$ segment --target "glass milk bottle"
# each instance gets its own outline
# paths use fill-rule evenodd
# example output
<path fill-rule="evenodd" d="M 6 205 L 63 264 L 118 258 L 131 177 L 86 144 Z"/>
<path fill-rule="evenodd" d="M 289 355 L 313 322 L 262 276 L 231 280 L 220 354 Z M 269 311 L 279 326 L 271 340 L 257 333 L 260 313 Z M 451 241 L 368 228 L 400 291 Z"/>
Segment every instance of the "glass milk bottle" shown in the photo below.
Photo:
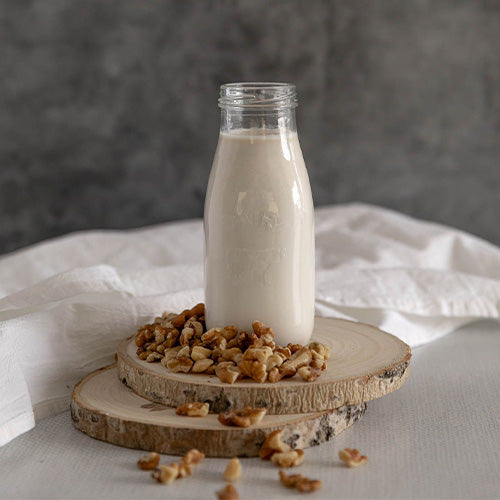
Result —
<path fill-rule="evenodd" d="M 206 195 L 204 215 L 205 245 L 205 290 L 206 322 L 208 327 L 235 325 L 241 330 L 252 331 L 252 321 L 258 320 L 273 328 L 278 344 L 307 343 L 312 333 L 314 318 L 314 291 L 315 275 L 313 202 L 308 176 L 296 130 L 295 112 L 297 97 L 295 85 L 282 83 L 232 83 L 221 86 L 219 105 L 221 109 L 221 128 Z"/>

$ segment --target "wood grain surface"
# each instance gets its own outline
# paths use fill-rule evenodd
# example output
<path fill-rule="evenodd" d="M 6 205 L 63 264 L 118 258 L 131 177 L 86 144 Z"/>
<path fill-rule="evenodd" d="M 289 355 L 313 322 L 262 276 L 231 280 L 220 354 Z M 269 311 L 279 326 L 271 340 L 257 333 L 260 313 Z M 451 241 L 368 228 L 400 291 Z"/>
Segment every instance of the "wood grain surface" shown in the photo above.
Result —
<path fill-rule="evenodd" d="M 317 445 L 330 440 L 358 420 L 365 412 L 366 404 L 344 406 L 336 410 L 304 414 L 265 416 L 258 425 L 247 428 L 227 427 L 219 423 L 214 413 L 202 418 L 179 416 L 175 414 L 175 409 L 151 402 L 137 395 L 118 380 L 116 365 L 111 365 L 90 374 L 75 386 L 72 397 L 71 412 L 73 423 L 79 429 L 94 438 L 125 447 L 154 451 L 167 454 L 181 455 L 195 446 L 210 457 L 256 456 L 266 436 L 276 429 L 284 429 L 283 440 L 295 448 L 305 448 Z"/>
<path fill-rule="evenodd" d="M 269 414 L 292 414 L 325 411 L 348 405 L 354 405 L 378 398 L 400 388 L 408 376 L 411 353 L 410 347 L 396 337 L 369 325 L 340 319 L 316 317 L 312 339 L 327 344 L 331 350 L 328 367 L 315 382 L 305 382 L 297 376 L 277 383 L 266 383 L 260 384 L 248 379 L 241 380 L 231 385 L 223 383 L 214 375 L 173 373 L 159 363 L 148 363 L 139 359 L 135 353 L 136 347 L 133 338 L 124 340 L 119 347 L 117 357 L 118 375 L 121 381 L 139 395 L 151 401 L 170 406 L 177 406 L 187 401 L 200 401 L 209 402 L 211 411 L 218 412 L 237 407 L 266 407 Z"/>

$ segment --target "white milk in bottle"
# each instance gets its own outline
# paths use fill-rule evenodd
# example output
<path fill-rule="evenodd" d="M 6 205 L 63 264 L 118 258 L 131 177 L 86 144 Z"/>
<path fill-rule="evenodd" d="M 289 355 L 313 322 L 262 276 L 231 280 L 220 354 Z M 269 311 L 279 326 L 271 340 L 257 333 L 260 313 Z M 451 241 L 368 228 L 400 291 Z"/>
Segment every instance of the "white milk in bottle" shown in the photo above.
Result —
<path fill-rule="evenodd" d="M 235 325 L 241 330 L 252 331 L 252 321 L 258 320 L 273 328 L 278 344 L 307 343 L 312 333 L 314 318 L 314 281 L 315 272 L 313 203 L 309 181 L 296 130 L 294 109 L 297 104 L 295 86 L 288 84 L 247 83 L 222 85 L 220 103 L 222 110 L 221 131 L 207 190 L 204 218 L 205 238 L 205 298 L 207 327 Z"/>

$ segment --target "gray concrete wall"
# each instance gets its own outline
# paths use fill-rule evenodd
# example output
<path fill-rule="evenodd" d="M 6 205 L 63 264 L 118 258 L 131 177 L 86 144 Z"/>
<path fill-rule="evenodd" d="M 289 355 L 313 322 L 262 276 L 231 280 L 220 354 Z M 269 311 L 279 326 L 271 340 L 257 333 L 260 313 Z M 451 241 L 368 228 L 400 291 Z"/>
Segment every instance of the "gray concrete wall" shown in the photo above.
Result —
<path fill-rule="evenodd" d="M 388 1 L 330 0 L 151 1 L 147 0 L 5 0 L 0 3 L 0 253 L 37 241 L 78 229 L 130 227 L 202 215 L 204 193 L 217 138 L 219 113 L 216 103 L 219 83 L 230 81 L 259 80 L 296 81 L 299 91 L 299 133 L 310 175 L 316 205 L 362 200 L 462 228 L 500 244 L 498 220 L 500 203 L 500 0 L 392 0 Z"/>

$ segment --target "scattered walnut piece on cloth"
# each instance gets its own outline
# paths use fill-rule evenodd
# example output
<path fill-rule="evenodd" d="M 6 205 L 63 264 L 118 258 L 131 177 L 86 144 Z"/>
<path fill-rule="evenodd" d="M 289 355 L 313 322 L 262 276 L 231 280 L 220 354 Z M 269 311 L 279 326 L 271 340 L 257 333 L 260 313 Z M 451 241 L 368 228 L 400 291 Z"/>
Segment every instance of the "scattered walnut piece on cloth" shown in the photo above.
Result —
<path fill-rule="evenodd" d="M 158 465 L 152 472 L 151 477 L 159 483 L 170 484 L 176 479 L 184 478 L 191 475 L 192 471 L 192 467 L 200 463 L 204 457 L 203 453 L 196 449 L 191 449 L 181 458 L 180 462 L 174 463 L 167 465 Z"/>
<path fill-rule="evenodd" d="M 352 449 L 346 448 L 339 451 L 339 458 L 344 462 L 345 462 L 347 466 L 352 468 L 357 467 L 366 463 L 367 461 L 367 457 L 362 455 L 357 449 Z"/>
<path fill-rule="evenodd" d="M 281 467 L 289 468 L 290 467 L 294 467 L 299 465 L 303 462 L 304 458 L 304 454 L 303 450 L 298 449 L 296 450 L 291 450 L 287 452 L 279 452 L 273 453 L 270 458 L 272 462 Z"/>
<path fill-rule="evenodd" d="M 179 473 L 179 469 L 178 464 L 174 463 L 169 465 L 160 465 L 154 469 L 151 475 L 153 479 L 160 483 L 166 484 L 170 484 L 178 477 Z"/>
<path fill-rule="evenodd" d="M 308 492 L 312 492 L 318 490 L 323 486 L 320 480 L 316 480 L 305 477 L 301 474 L 287 475 L 284 471 L 280 471 L 279 474 L 280 480 L 283 485 L 289 488 L 294 488 L 303 493 Z"/>
<path fill-rule="evenodd" d="M 152 470 L 156 468 L 159 463 L 160 458 L 159 454 L 155 452 L 151 452 L 150 454 L 144 455 L 138 460 L 137 464 L 140 469 L 145 470 Z"/>
<path fill-rule="evenodd" d="M 227 484 L 224 488 L 216 492 L 218 500 L 239 500 L 239 495 L 235 487 L 231 484 Z"/>
<path fill-rule="evenodd" d="M 240 462 L 238 458 L 234 456 L 227 465 L 223 475 L 224 479 L 229 482 L 233 482 L 238 480 L 241 476 L 242 471 L 242 467 Z"/>

